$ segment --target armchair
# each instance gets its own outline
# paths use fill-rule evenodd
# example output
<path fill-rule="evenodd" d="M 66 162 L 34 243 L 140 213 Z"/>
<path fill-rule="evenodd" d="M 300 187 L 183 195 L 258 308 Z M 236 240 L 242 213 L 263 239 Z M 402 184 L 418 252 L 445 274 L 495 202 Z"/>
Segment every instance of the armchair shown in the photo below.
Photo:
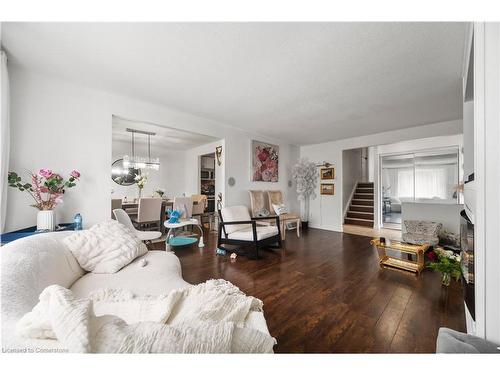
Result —
<path fill-rule="evenodd" d="M 246 254 L 249 259 L 259 259 L 259 248 L 266 247 L 273 247 L 281 248 L 282 244 L 281 239 L 280 221 L 279 216 L 267 217 L 276 221 L 276 226 L 257 226 L 257 221 L 260 218 L 252 218 L 246 206 L 234 206 L 232 207 L 226 207 L 219 211 L 220 220 L 219 225 L 217 246 L 221 249 L 226 250 L 222 245 L 232 245 L 249 247 L 250 251 Z"/>

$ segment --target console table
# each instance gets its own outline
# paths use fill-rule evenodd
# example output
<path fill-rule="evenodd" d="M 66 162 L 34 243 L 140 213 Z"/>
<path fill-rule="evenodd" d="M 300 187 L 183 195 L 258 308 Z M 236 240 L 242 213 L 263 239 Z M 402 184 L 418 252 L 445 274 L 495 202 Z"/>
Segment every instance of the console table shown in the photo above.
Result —
<path fill-rule="evenodd" d="M 398 241 L 386 240 L 385 244 L 381 243 L 379 239 L 374 239 L 369 242 L 377 247 L 379 258 L 379 266 L 384 267 L 395 268 L 416 273 L 418 275 L 425 268 L 424 259 L 425 251 L 429 248 L 429 244 L 415 245 Z M 390 250 L 399 254 L 402 256 L 401 258 L 395 257 L 387 254 L 387 250 Z M 416 261 L 408 259 L 402 259 L 402 257 L 409 254 L 416 257 Z"/>

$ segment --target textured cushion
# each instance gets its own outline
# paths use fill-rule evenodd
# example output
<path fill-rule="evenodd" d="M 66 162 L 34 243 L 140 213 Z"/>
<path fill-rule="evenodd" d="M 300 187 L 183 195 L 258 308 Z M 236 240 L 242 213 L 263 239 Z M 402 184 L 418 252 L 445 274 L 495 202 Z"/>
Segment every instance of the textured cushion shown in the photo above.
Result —
<path fill-rule="evenodd" d="M 247 206 L 233 206 L 231 207 L 226 207 L 221 210 L 221 214 L 224 222 L 241 221 L 250 221 L 251 219 Z M 251 231 L 251 224 L 239 224 L 237 225 L 225 225 L 225 230 L 227 234 L 233 233 L 233 232 L 241 230 L 245 230 L 250 228 Z"/>
<path fill-rule="evenodd" d="M 2 284 L 1 291 L 2 302 L 8 301 L 8 303 L 2 303 L 2 319 L 11 313 L 16 314 L 20 311 L 24 314 L 36 304 L 40 293 L 48 286 L 52 284 L 57 284 L 67 288 L 85 273 L 76 260 L 62 240 L 73 232 L 52 232 L 30 236 L 14 241 L 1 248 L 1 280 Z"/>
<path fill-rule="evenodd" d="M 426 244 L 433 246 L 437 245 L 439 242 L 439 238 L 437 237 L 429 236 L 421 234 L 409 233 L 403 233 L 402 236 L 403 241 L 407 243 L 419 245 Z"/>
<path fill-rule="evenodd" d="M 248 229 L 244 229 L 237 231 L 229 233 L 227 238 L 231 239 L 247 241 L 252 241 L 254 240 L 252 227 Z M 273 236 L 278 235 L 278 230 L 276 226 L 260 226 L 256 228 L 257 232 L 257 240 L 259 241 Z"/>
<path fill-rule="evenodd" d="M 122 289 L 129 291 L 137 295 L 158 295 L 165 294 L 174 289 L 183 288 L 190 285 L 181 278 L 181 266 L 179 260 L 175 254 L 171 252 L 159 251 L 149 251 L 148 253 L 122 268 L 119 272 L 112 274 L 104 274 L 88 273 L 75 282 L 70 288 L 77 298 L 84 298 L 88 297 L 90 293 L 101 288 Z M 143 268 L 138 264 L 142 258 L 146 259 L 147 263 Z"/>
<path fill-rule="evenodd" d="M 272 204 L 274 211 L 277 215 L 287 214 L 288 212 L 288 208 L 283 204 Z"/>
<path fill-rule="evenodd" d="M 441 223 L 427 221 L 415 220 L 405 220 L 404 222 L 405 228 L 407 233 L 420 234 L 426 235 L 428 236 L 437 237 L 442 227 Z"/>
<path fill-rule="evenodd" d="M 459 332 L 443 327 L 439 329 L 436 348 L 436 353 L 453 353 L 457 354 L 472 353 L 493 353 L 500 354 L 500 347 L 499 347 L 493 343 L 478 337 Z"/>
<path fill-rule="evenodd" d="M 115 220 L 110 220 L 94 225 L 90 230 L 78 231 L 71 235 L 63 239 L 63 241 L 73 254 L 82 268 L 88 271 L 99 273 L 115 273 L 139 256 L 143 255 L 147 252 L 147 248 L 142 242 L 131 230 Z"/>

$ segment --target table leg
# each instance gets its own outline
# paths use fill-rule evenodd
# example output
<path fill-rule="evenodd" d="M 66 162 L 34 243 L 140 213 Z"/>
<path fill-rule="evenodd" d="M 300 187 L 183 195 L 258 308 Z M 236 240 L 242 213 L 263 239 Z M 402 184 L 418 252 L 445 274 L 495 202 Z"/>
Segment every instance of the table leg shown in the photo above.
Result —
<path fill-rule="evenodd" d="M 171 234 L 173 230 L 173 228 L 170 228 L 168 232 L 166 238 L 166 250 L 167 252 L 171 252 L 172 250 L 172 248 L 170 244 L 169 245 L 169 240 L 171 236 Z"/>
<path fill-rule="evenodd" d="M 297 233 L 297 237 L 300 238 L 300 219 L 297 219 L 296 226 Z"/>
<path fill-rule="evenodd" d="M 425 258 L 424 253 L 423 251 L 419 251 L 417 255 L 418 270 L 417 274 L 419 275 L 421 271 L 422 271 L 425 266 Z"/>
<path fill-rule="evenodd" d="M 281 223 L 280 221 L 281 233 L 281 237 L 282 241 L 284 241 L 286 236 L 286 224 L 283 220 Z"/>
<path fill-rule="evenodd" d="M 205 247 L 204 246 L 203 231 L 203 230 L 201 226 L 200 225 L 196 225 L 200 231 L 199 246 L 201 248 Z"/>

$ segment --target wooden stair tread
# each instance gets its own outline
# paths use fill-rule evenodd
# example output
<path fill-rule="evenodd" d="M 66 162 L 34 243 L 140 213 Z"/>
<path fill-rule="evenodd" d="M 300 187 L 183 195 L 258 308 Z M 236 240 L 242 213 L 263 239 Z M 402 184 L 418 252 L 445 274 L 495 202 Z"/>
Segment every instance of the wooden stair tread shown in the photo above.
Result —
<path fill-rule="evenodd" d="M 374 221 L 374 182 L 359 182 L 356 187 L 348 207 L 344 221 L 345 224 L 360 225 L 360 226 L 373 227 Z"/>

